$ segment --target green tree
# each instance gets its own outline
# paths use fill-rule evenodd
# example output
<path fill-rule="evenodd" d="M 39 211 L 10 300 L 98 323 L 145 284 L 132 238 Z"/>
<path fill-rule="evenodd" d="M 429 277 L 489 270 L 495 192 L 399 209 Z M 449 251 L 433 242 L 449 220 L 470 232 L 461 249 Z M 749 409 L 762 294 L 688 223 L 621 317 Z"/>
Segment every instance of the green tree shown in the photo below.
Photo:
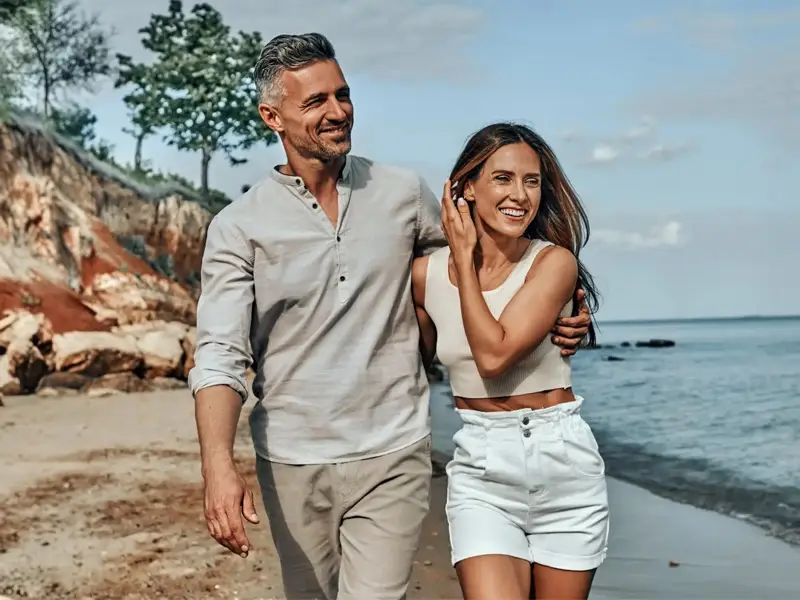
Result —
<path fill-rule="evenodd" d="M 56 131 L 73 140 L 102 160 L 109 161 L 113 154 L 113 147 L 104 140 L 98 138 L 96 131 L 97 117 L 89 109 L 75 105 L 65 108 L 53 108 L 50 119 Z"/>
<path fill-rule="evenodd" d="M 96 80 L 111 73 L 111 64 L 109 44 L 111 34 L 101 27 L 97 16 L 87 16 L 79 11 L 77 3 L 65 0 L 33 0 L 25 10 L 17 10 L 9 22 L 11 29 L 16 33 L 11 61 L 25 81 L 35 85 L 41 93 L 44 117 L 49 118 L 57 95 L 71 89 L 83 89 L 91 91 Z"/>
<path fill-rule="evenodd" d="M 140 30 L 144 47 L 154 54 L 154 61 L 145 72 L 152 87 L 146 95 L 148 122 L 165 130 L 165 141 L 181 151 L 197 151 L 201 156 L 200 191 L 207 196 L 209 188 L 208 174 L 210 162 L 215 154 L 224 153 L 232 166 L 246 162 L 236 155 L 259 142 L 270 144 L 276 142 L 276 135 L 262 124 L 257 112 L 258 94 L 252 78 L 252 67 L 260 51 L 262 39 L 259 33 L 232 33 L 219 12 L 207 3 L 196 4 L 187 15 L 180 0 L 171 0 L 166 14 L 153 14 L 147 26 Z M 121 64 L 130 64 L 129 57 L 120 57 Z"/>
<path fill-rule="evenodd" d="M 21 96 L 21 88 L 19 80 L 16 76 L 12 64 L 5 55 L 0 54 L 0 117 L 4 116 L 7 112 L 9 105 L 11 104 Z"/>
<path fill-rule="evenodd" d="M 35 5 L 38 0 L 0 0 L 0 24 L 4 25 L 10 23 L 11 19 L 23 10 L 32 6 Z"/>
<path fill-rule="evenodd" d="M 134 137 L 136 141 L 134 157 L 134 171 L 143 172 L 143 143 L 145 139 L 155 133 L 159 126 L 159 107 L 162 103 L 161 86 L 155 67 L 139 63 L 135 63 L 130 56 L 117 54 L 118 67 L 115 88 L 130 88 L 127 94 L 123 97 L 123 101 L 128 109 L 131 127 L 122 130 Z"/>
<path fill-rule="evenodd" d="M 22 11 L 34 5 L 39 0 L 0 0 L 0 48 L 3 48 L 0 52 L 0 118 L 6 113 L 9 106 L 22 97 L 22 83 L 18 71 L 13 62 L 13 49 L 18 42 L 11 27 L 13 24 L 12 20 Z"/>

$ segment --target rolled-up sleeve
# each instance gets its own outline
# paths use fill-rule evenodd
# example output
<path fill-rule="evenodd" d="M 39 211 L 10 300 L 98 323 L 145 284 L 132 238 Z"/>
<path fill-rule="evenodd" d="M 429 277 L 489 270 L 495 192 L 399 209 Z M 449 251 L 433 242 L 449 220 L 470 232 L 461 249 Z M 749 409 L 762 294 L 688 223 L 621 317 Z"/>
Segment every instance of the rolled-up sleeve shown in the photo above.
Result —
<path fill-rule="evenodd" d="M 415 256 L 424 256 L 448 244 L 441 226 L 441 202 L 421 177 L 419 183 L 417 233 L 415 244 Z"/>
<path fill-rule="evenodd" d="M 253 260 L 252 246 L 245 241 L 239 229 L 224 219 L 221 212 L 209 224 L 202 261 L 201 278 L 201 294 L 198 301 L 195 363 L 189 374 L 189 385 L 194 395 L 203 388 L 218 385 L 227 385 L 239 393 L 244 403 L 248 396 L 248 388 L 245 374 L 252 362 L 252 354 L 249 337 L 252 308 L 254 297 Z"/>

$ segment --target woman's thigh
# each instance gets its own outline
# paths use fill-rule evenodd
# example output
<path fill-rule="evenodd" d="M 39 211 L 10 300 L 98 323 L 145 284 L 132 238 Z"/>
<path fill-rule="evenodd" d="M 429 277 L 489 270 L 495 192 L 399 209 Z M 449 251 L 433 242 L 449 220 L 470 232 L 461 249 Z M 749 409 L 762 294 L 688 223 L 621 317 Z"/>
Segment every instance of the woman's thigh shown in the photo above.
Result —
<path fill-rule="evenodd" d="M 534 599 L 539 600 L 587 600 L 596 570 L 582 571 L 571 571 L 558 569 L 534 563 L 533 572 L 533 584 L 535 591 Z"/>
<path fill-rule="evenodd" d="M 468 558 L 456 564 L 456 570 L 465 600 L 487 600 L 491 599 L 528 600 L 531 586 L 531 566 L 529 561 L 507 555 L 493 554 Z"/>

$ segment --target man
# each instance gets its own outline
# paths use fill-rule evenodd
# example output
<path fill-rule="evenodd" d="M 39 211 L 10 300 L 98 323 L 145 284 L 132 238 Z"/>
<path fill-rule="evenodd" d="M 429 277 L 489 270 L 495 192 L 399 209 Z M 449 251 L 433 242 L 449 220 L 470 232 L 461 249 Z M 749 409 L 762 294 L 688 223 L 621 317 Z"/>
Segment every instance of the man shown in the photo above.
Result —
<path fill-rule="evenodd" d="M 234 466 L 232 447 L 241 407 L 248 394 L 245 371 L 252 364 L 256 373 L 253 389 L 258 400 L 250 418 L 260 487 L 280 561 L 286 598 L 403 599 L 428 502 L 431 471 L 428 382 L 418 348 L 419 334 L 411 299 L 410 268 L 414 253 L 427 253 L 445 244 L 437 198 L 416 174 L 350 155 L 353 108 L 349 89 L 329 41 L 320 34 L 278 36 L 265 45 L 255 68 L 262 120 L 280 136 L 288 161 L 220 212 L 209 225 L 202 269 L 202 294 L 198 304 L 196 365 L 190 374 L 202 457 L 206 517 L 211 536 L 234 553 L 246 556 L 250 549 L 242 518 L 258 524 L 252 493 Z M 571 354 L 586 332 L 587 311 L 572 321 L 561 344 Z"/>

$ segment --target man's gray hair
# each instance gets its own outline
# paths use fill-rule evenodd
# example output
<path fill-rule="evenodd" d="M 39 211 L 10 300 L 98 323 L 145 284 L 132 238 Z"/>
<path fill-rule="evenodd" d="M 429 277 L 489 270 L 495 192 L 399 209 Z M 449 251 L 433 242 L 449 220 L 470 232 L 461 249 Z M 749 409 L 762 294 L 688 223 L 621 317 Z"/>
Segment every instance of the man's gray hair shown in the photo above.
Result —
<path fill-rule="evenodd" d="M 320 33 L 291 34 L 283 34 L 276 36 L 264 45 L 254 68 L 254 80 L 259 92 L 261 101 L 272 104 L 279 104 L 284 92 L 282 88 L 281 77 L 282 73 L 287 70 L 297 70 L 319 61 L 336 59 L 334 49 L 330 41 Z"/>

